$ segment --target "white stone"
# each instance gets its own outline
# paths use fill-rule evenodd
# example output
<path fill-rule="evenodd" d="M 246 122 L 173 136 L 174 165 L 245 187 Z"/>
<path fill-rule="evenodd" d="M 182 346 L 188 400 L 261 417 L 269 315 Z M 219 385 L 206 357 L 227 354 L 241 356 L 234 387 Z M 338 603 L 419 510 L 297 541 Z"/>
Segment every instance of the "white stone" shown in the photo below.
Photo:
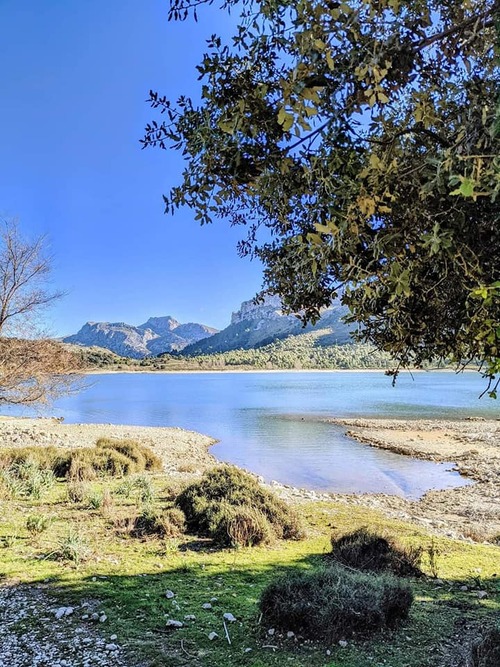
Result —
<path fill-rule="evenodd" d="M 208 610 L 212 609 L 212 604 L 210 603 L 204 603 L 202 606 L 202 608 Z"/>
<path fill-rule="evenodd" d="M 233 614 L 228 612 L 224 613 L 223 617 L 226 621 L 231 622 L 231 623 L 236 621 L 237 620 Z"/>
<path fill-rule="evenodd" d="M 116 634 L 112 634 L 110 637 L 110 641 L 115 641 L 117 639 L 117 635 Z"/>
<path fill-rule="evenodd" d="M 165 594 L 165 595 L 167 599 L 171 599 L 175 597 L 175 595 L 173 591 L 169 590 L 167 590 Z"/>
<path fill-rule="evenodd" d="M 477 592 L 477 596 L 479 599 L 483 599 L 487 597 L 488 595 L 487 591 L 482 590 Z"/>
<path fill-rule="evenodd" d="M 184 624 L 183 623 L 183 622 L 173 619 L 168 619 L 166 625 L 167 627 L 178 628 L 182 628 Z"/>
<path fill-rule="evenodd" d="M 110 651 L 114 651 L 118 650 L 119 646 L 114 643 L 110 643 L 105 645 L 105 650 Z"/>
<path fill-rule="evenodd" d="M 294 637 L 295 635 L 296 634 L 292 631 L 288 631 L 287 634 L 287 638 L 289 638 L 289 639 Z"/>
<path fill-rule="evenodd" d="M 274 628 L 270 628 L 269 630 L 268 628 L 268 635 L 273 636 L 275 634 L 275 630 Z"/>
<path fill-rule="evenodd" d="M 209 640 L 212 641 L 218 638 L 220 636 L 215 632 L 210 632 L 208 635 Z"/>
<path fill-rule="evenodd" d="M 106 622 L 107 618 L 107 615 L 105 614 L 101 614 L 100 618 L 99 616 L 99 621 L 102 623 Z"/>
<path fill-rule="evenodd" d="M 341 647 L 344 648 L 348 646 L 348 642 L 345 640 L 341 640 L 338 642 Z"/>
<path fill-rule="evenodd" d="M 189 614 L 184 616 L 184 619 L 188 621 L 192 621 L 196 620 L 196 616 L 192 614 Z"/>

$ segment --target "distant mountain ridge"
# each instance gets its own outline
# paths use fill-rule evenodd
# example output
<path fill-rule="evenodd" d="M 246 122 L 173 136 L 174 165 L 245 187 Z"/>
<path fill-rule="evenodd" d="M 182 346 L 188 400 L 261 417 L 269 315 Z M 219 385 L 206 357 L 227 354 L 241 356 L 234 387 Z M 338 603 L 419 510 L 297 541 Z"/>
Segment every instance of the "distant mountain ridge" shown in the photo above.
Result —
<path fill-rule="evenodd" d="M 64 338 L 63 342 L 89 347 L 95 346 L 107 349 L 118 355 L 137 359 L 164 354 L 180 353 L 187 356 L 203 355 L 241 349 L 259 348 L 290 336 L 295 336 L 309 332 L 323 330 L 330 344 L 343 344 L 351 342 L 350 327 L 340 320 L 349 311 L 337 301 L 323 312 L 318 323 L 304 327 L 296 316 L 283 314 L 279 297 L 267 297 L 263 302 L 257 304 L 252 300 L 243 302 L 238 310 L 232 314 L 230 325 L 221 331 L 202 324 L 193 323 L 181 324 L 171 316 L 151 317 L 143 324 L 135 326 L 126 323 L 88 322 L 74 335 Z"/>
<path fill-rule="evenodd" d="M 243 302 L 239 310 L 232 314 L 230 325 L 218 333 L 189 345 L 182 351 L 183 355 L 192 356 L 222 352 L 240 349 L 249 349 L 262 347 L 275 341 L 313 331 L 325 330 L 329 337 L 329 344 L 343 344 L 352 342 L 350 334 L 351 328 L 340 320 L 348 313 L 347 308 L 336 302 L 329 308 L 324 311 L 319 321 L 314 325 L 303 326 L 300 320 L 294 315 L 286 315 L 282 313 L 279 297 L 267 297 L 263 303 L 257 304 L 252 300 Z"/>
<path fill-rule="evenodd" d="M 87 322 L 76 334 L 63 338 L 63 342 L 88 347 L 96 346 L 107 349 L 119 355 L 138 359 L 159 354 L 177 352 L 189 345 L 218 332 L 218 330 L 202 324 L 194 323 L 182 324 L 170 316 L 150 317 L 143 325 L 135 326 L 122 322 L 115 323 L 101 322 Z"/>

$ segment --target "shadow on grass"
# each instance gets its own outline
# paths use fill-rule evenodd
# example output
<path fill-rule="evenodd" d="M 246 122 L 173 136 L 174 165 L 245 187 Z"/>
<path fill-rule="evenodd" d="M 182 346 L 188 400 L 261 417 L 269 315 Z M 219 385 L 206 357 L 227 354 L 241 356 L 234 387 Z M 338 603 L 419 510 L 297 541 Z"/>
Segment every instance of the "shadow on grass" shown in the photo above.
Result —
<path fill-rule="evenodd" d="M 369 639 L 349 640 L 347 646 L 330 646 L 272 633 L 260 624 L 258 603 L 262 590 L 279 575 L 324 564 L 323 555 L 308 556 L 286 565 L 253 562 L 251 550 L 208 553 L 204 542 L 204 552 L 191 551 L 192 560 L 186 560 L 183 554 L 169 555 L 160 565 L 165 570 L 143 572 L 130 575 L 113 574 L 76 577 L 62 576 L 32 583 L 39 585 L 60 604 L 78 605 L 89 600 L 92 609 L 107 615 L 106 632 L 118 634 L 118 640 L 130 654 L 133 665 L 139 657 L 144 665 L 168 667 L 237 667 L 245 665 L 256 667 L 280 667 L 285 664 L 295 667 L 364 667 L 383 663 L 387 667 L 455 667 L 467 665 L 472 646 L 483 630 L 497 618 L 500 605 L 500 582 L 495 578 L 475 582 L 486 595 L 482 600 L 470 582 L 411 579 L 415 600 L 409 619 L 397 630 L 379 632 Z M 184 622 L 184 627 L 177 629 L 166 628 L 168 618 Z M 238 621 L 224 624 L 223 615 L 227 612 L 233 614 Z M 88 609 L 75 611 L 75 622 L 90 623 L 78 619 Z M 495 667 L 493 663 L 478 663 L 476 667 Z M 211 641 L 207 635 L 216 631 L 218 638 Z M 166 591 L 174 592 L 174 598 L 167 598 Z M 193 614 L 196 620 L 185 620 Z M 209 602 L 211 609 L 202 608 Z"/>

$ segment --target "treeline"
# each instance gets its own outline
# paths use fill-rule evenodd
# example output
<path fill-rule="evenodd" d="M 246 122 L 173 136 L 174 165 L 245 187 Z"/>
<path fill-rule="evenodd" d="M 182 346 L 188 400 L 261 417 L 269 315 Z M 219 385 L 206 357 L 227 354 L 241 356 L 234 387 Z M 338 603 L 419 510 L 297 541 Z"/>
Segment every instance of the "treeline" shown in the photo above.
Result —
<path fill-rule="evenodd" d="M 179 370 L 221 370 L 225 369 L 296 370 L 307 369 L 316 370 L 389 368 L 395 364 L 386 353 L 378 351 L 368 344 L 357 343 L 340 345 L 321 345 L 321 339 L 315 332 L 292 337 L 255 349 L 242 349 L 190 357 L 179 354 L 167 354 L 138 360 L 119 356 L 107 350 L 99 348 L 80 348 L 85 367 L 92 369 L 168 371 Z"/>

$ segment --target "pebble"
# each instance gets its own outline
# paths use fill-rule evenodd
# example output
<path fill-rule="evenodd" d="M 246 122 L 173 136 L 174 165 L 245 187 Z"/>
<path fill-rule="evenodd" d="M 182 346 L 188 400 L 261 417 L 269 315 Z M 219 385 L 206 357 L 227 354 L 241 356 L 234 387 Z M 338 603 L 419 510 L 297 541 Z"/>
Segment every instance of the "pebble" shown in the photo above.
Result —
<path fill-rule="evenodd" d="M 223 618 L 229 622 L 234 622 L 237 620 L 233 614 L 228 612 L 226 612 L 225 614 L 224 612 Z"/>
<path fill-rule="evenodd" d="M 116 634 L 112 634 L 110 637 L 110 641 L 112 641 L 112 642 L 116 640 L 117 639 L 117 635 Z"/>
<path fill-rule="evenodd" d="M 213 631 L 208 634 L 208 637 L 211 642 L 212 641 L 218 638 L 220 636 L 215 632 Z"/>
<path fill-rule="evenodd" d="M 209 610 L 213 608 L 211 603 L 204 603 L 202 606 L 203 609 Z"/>
<path fill-rule="evenodd" d="M 61 607 L 56 610 L 55 615 L 56 619 L 59 619 L 63 617 L 71 615 L 74 611 L 74 607 Z"/>
<path fill-rule="evenodd" d="M 294 637 L 295 637 L 295 633 L 292 631 L 288 631 L 286 636 L 288 636 L 286 637 L 290 639 Z"/>
<path fill-rule="evenodd" d="M 196 620 L 196 616 L 192 614 L 189 614 L 184 616 L 184 620 L 191 621 L 192 621 Z"/>
<path fill-rule="evenodd" d="M 339 646 L 343 647 L 341 648 L 346 648 L 348 646 L 348 642 L 345 640 L 341 640 L 337 643 L 339 643 Z"/>
<path fill-rule="evenodd" d="M 77 611 L 85 609 L 90 614 L 89 604 L 72 607 L 67 606 L 55 607 L 54 601 L 45 591 L 34 586 L 30 587 L 17 585 L 13 586 L 0 586 L 0 667 L 40 667 L 44 666 L 59 667 L 126 667 L 118 646 L 100 635 L 101 626 L 82 622 Z M 29 616 L 36 617 L 38 623 L 27 625 L 23 622 Z"/>
<path fill-rule="evenodd" d="M 488 595 L 487 591 L 481 590 L 477 592 L 477 596 L 479 599 L 483 599 L 487 597 Z"/>
<path fill-rule="evenodd" d="M 173 591 L 169 590 L 167 590 L 165 594 L 165 596 L 167 599 L 171 599 L 175 597 L 175 595 Z"/>
<path fill-rule="evenodd" d="M 183 623 L 183 622 L 173 619 L 168 619 L 166 623 L 167 628 L 168 627 L 177 628 L 182 628 L 184 624 Z"/>
<path fill-rule="evenodd" d="M 99 618 L 99 622 L 103 623 L 106 622 L 107 618 L 107 616 L 106 614 L 102 614 Z"/>

